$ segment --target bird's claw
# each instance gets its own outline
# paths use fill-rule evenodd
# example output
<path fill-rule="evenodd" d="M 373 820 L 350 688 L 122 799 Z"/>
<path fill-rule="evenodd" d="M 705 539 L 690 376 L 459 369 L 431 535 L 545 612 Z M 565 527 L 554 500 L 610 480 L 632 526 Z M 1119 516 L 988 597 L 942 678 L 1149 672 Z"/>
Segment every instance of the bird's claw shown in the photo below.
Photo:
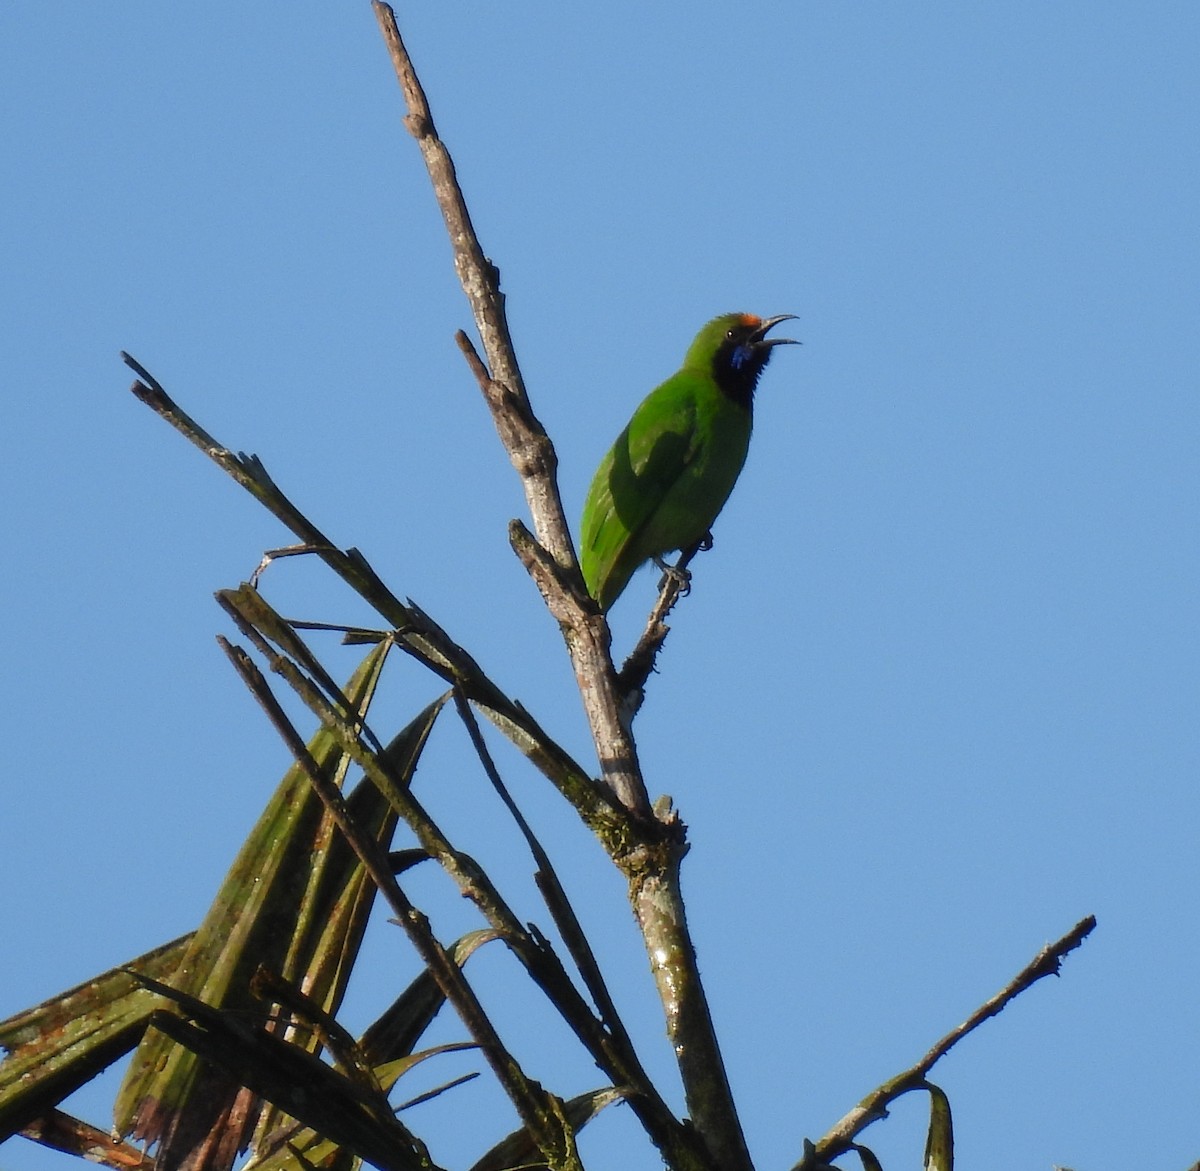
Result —
<path fill-rule="evenodd" d="M 681 597 L 686 596 L 690 593 L 692 576 L 689 570 L 676 565 L 667 564 L 661 557 L 654 557 L 652 562 L 662 571 L 663 575 L 658 587 L 660 594 L 670 581 L 675 584 Z"/>

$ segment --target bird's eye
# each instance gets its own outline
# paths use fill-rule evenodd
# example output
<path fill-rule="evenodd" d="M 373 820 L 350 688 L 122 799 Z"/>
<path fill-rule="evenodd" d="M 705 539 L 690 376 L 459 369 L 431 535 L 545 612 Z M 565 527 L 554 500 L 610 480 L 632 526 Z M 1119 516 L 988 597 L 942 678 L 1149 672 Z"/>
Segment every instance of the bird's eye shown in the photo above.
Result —
<path fill-rule="evenodd" d="M 732 340 L 734 337 L 736 332 L 734 328 L 730 328 L 727 332 L 726 336 L 727 340 Z"/>

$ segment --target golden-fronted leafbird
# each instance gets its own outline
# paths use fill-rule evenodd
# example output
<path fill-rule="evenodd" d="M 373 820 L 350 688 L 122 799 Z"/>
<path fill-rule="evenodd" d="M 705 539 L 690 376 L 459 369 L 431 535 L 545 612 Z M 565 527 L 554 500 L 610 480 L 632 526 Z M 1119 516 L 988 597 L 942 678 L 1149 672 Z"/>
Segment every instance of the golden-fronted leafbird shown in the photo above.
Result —
<path fill-rule="evenodd" d="M 672 550 L 686 550 L 704 540 L 734 487 L 749 448 L 755 387 L 777 344 L 795 344 L 792 339 L 766 337 L 769 330 L 792 314 L 763 319 L 750 314 L 736 313 L 716 317 L 701 329 L 687 352 L 681 369 L 647 396 L 598 468 L 586 499 L 581 526 L 581 568 L 589 593 L 606 612 L 639 566 Z"/>

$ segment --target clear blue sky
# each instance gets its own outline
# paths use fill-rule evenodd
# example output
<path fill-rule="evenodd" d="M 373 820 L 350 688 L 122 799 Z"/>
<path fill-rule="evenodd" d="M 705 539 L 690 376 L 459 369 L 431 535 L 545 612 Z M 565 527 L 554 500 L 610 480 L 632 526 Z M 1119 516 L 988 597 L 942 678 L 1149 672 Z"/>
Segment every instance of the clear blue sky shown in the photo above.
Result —
<path fill-rule="evenodd" d="M 1100 918 L 1093 940 L 935 1071 L 954 1105 L 962 1166 L 1107 1169 L 1184 1167 L 1199 1156 L 1198 870 L 1197 405 L 1199 8 L 1191 3 L 842 4 L 478 5 L 449 0 L 398 9 L 489 253 L 503 270 L 513 329 L 535 406 L 559 446 L 563 491 L 574 516 L 595 464 L 642 394 L 674 369 L 696 328 L 718 311 L 794 312 L 804 347 L 781 350 L 761 383 L 752 455 L 672 633 L 638 731 L 652 791 L 673 794 L 692 833 L 685 888 L 715 1011 L 758 1166 L 785 1168 L 867 1090 L 905 1066 L 1085 913 Z M 582 759 L 588 742 L 554 626 L 505 542 L 523 498 L 451 337 L 470 318 L 369 5 L 14 3 L 0 8 L 0 359 L 3 420 L 5 782 L 0 789 L 0 1016 L 24 1007 L 193 927 L 287 759 L 212 641 L 227 625 L 210 592 L 239 582 L 284 534 L 255 504 L 130 396 L 118 350 L 133 352 L 223 442 L 259 454 L 281 484 L 339 544 L 360 546 L 388 582 L 432 613 Z M 658 1007 L 618 880 L 542 783 L 496 741 L 501 764 L 582 902 L 649 1062 L 671 1084 Z M 521 914 L 542 919 L 518 851 L 449 721 L 436 735 L 419 784 L 455 838 L 518 885 Z M 338 622 L 368 616 L 312 564 L 272 567 L 264 589 L 286 614 Z M 465 1165 L 495 1133 L 461 1122 L 495 1098 L 480 1087 L 409 1119 L 448 1165 Z M 382 924 L 346 1015 L 360 1028 L 413 970 L 403 941 Z M 923 1104 L 913 1100 L 864 1136 L 891 1165 L 917 1165 Z M 616 1109 L 583 1148 L 592 1166 L 656 1167 Z M 438 691 L 432 680 L 398 662 L 376 727 L 397 727 Z M 596 1083 L 564 1040 L 561 1054 L 522 1053 L 534 1073 L 568 1094 Z M 521 999 L 500 953 L 472 969 L 510 1031 Z M 618 646 L 630 642 L 654 590 L 645 572 L 613 613 Z M 421 881 L 447 938 L 474 921 L 432 878 Z M 0 1149 L 2 1171 L 63 1167 L 62 1160 L 17 1142 Z M 107 1091 L 82 1095 L 77 1110 L 102 1125 Z"/>

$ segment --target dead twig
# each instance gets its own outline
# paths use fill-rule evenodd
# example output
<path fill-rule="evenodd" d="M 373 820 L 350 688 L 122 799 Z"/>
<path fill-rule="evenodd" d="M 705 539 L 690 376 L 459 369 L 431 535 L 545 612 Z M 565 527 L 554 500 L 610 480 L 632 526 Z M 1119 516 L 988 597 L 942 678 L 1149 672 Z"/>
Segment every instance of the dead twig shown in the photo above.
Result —
<path fill-rule="evenodd" d="M 1007 985 L 973 1012 L 965 1021 L 943 1037 L 915 1064 L 873 1091 L 845 1116 L 816 1144 L 807 1148 L 805 1157 L 791 1171 L 810 1171 L 815 1166 L 826 1164 L 850 1150 L 857 1135 L 871 1123 L 887 1116 L 889 1105 L 899 1097 L 915 1089 L 922 1088 L 931 1069 L 950 1049 L 986 1020 L 1002 1011 L 1012 1000 L 1045 976 L 1058 974 L 1063 957 L 1080 945 L 1096 926 L 1095 916 L 1087 916 L 1057 941 L 1044 947 Z"/>

